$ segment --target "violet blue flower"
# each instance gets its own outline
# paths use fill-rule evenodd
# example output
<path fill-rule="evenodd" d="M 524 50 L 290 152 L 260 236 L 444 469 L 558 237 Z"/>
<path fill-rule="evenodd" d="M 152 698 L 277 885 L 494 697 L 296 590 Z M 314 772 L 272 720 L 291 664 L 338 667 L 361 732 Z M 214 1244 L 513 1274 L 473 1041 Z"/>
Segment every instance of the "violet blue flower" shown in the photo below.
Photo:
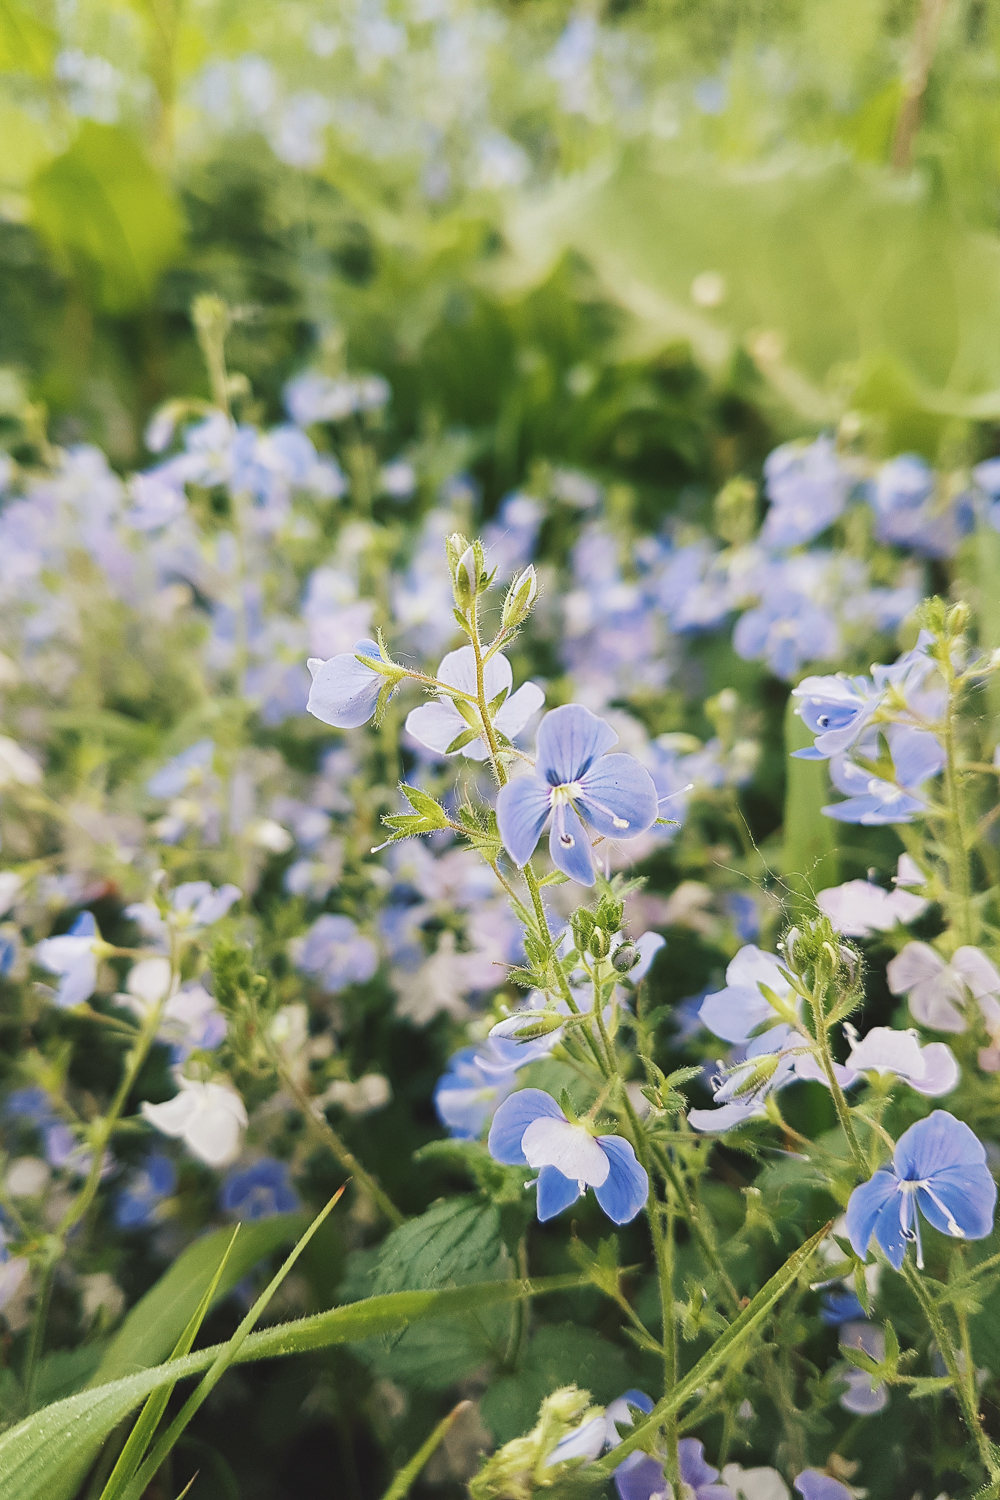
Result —
<path fill-rule="evenodd" d="M 497 798 L 497 819 L 503 845 L 514 862 L 522 867 L 530 859 L 546 821 L 552 815 L 549 848 L 554 865 L 570 878 L 588 887 L 595 882 L 592 847 L 580 817 L 604 837 L 617 840 L 637 837 L 653 824 L 657 816 L 657 793 L 649 774 L 634 757 L 621 753 L 607 754 L 619 737 L 609 725 L 581 705 L 565 705 L 546 714 L 538 730 L 536 765 L 533 774 L 521 776 L 501 788 Z"/>
<path fill-rule="evenodd" d="M 241 889 L 230 882 L 215 889 L 208 881 L 183 882 L 172 892 L 171 903 L 178 916 L 185 918 L 187 927 L 194 928 L 211 925 L 222 918 L 242 895 Z"/>
<path fill-rule="evenodd" d="M 692 1438 L 682 1438 L 677 1445 L 681 1481 L 684 1494 L 693 1496 L 695 1500 L 735 1500 L 733 1493 L 725 1484 L 717 1483 L 721 1472 L 705 1461 L 703 1442 Z M 615 1487 L 621 1500 L 647 1500 L 670 1493 L 663 1465 L 656 1459 L 644 1453 L 634 1452 L 629 1454 L 615 1472 Z"/>
<path fill-rule="evenodd" d="M 821 1321 L 828 1326 L 839 1326 L 848 1322 L 865 1320 L 866 1313 L 856 1293 L 843 1287 L 838 1287 L 824 1294 L 820 1311 Z"/>
<path fill-rule="evenodd" d="M 872 1415 L 884 1409 L 890 1399 L 884 1383 L 875 1381 L 869 1373 L 853 1365 L 848 1365 L 838 1374 L 848 1387 L 839 1398 L 840 1406 L 854 1415 L 864 1416 Z M 840 1347 L 858 1349 L 877 1362 L 884 1361 L 886 1353 L 885 1332 L 870 1322 L 862 1313 L 858 1319 L 843 1322 L 839 1336 Z"/>
<path fill-rule="evenodd" d="M 602 1452 L 619 1446 L 623 1439 L 617 1427 L 634 1425 L 633 1407 L 646 1416 L 652 1412 L 654 1403 L 643 1391 L 631 1389 L 608 1404 L 603 1413 L 595 1416 L 564 1436 L 544 1463 L 546 1467 L 578 1458 L 588 1461 L 596 1459 Z"/>
<path fill-rule="evenodd" d="M 158 1152 L 152 1152 L 140 1168 L 130 1174 L 124 1187 L 116 1193 L 113 1204 L 113 1216 L 116 1226 L 123 1230 L 132 1230 L 146 1227 L 155 1221 L 160 1204 L 175 1191 L 177 1180 L 176 1168 L 170 1158 Z"/>
<path fill-rule="evenodd" d="M 449 748 L 455 740 L 470 730 L 470 726 L 451 699 L 441 696 L 434 702 L 425 704 L 411 711 L 406 720 L 406 730 L 419 742 L 440 755 L 461 754 L 478 761 L 485 761 L 489 751 L 482 737 L 474 738 L 453 752 Z M 510 741 L 524 729 L 530 718 L 544 703 L 544 692 L 536 683 L 527 682 L 511 695 L 513 676 L 509 660 L 499 651 L 486 662 L 483 670 L 486 701 L 491 704 L 502 692 L 508 694 L 492 717 L 493 726 Z M 474 697 L 477 692 L 476 654 L 470 645 L 447 654 L 440 663 L 436 676 L 442 682 Z"/>
<path fill-rule="evenodd" d="M 964 1010 L 970 996 L 977 1002 L 987 1030 L 992 1034 L 1000 1032 L 1000 972 L 979 948 L 968 946 L 959 947 L 948 962 L 927 943 L 911 942 L 888 964 L 887 977 L 892 994 L 907 994 L 911 1015 L 923 1025 L 939 1031 L 962 1033 L 968 1028 Z"/>
<path fill-rule="evenodd" d="M 224 1212 L 231 1214 L 243 1221 L 254 1222 L 279 1213 L 291 1212 L 299 1207 L 299 1198 L 289 1180 L 288 1163 L 271 1157 L 263 1157 L 245 1169 L 233 1171 L 227 1175 L 220 1190 L 219 1203 Z"/>
<path fill-rule="evenodd" d="M 330 726 L 343 729 L 360 727 L 369 721 L 375 713 L 379 695 L 387 679 L 374 669 L 369 669 L 358 660 L 359 655 L 379 661 L 381 654 L 376 643 L 370 640 L 361 640 L 356 643 L 354 652 L 337 655 L 326 661 L 309 657 L 307 664 L 312 680 L 307 705 L 307 712 Z"/>
<path fill-rule="evenodd" d="M 793 1480 L 793 1486 L 805 1500 L 853 1500 L 852 1492 L 838 1480 L 815 1469 L 807 1469 Z"/>
<path fill-rule="evenodd" d="M 847 936 L 870 937 L 875 933 L 890 931 L 898 925 L 912 922 L 928 908 L 927 900 L 899 887 L 890 892 L 868 880 L 854 880 L 819 892 L 816 898 L 820 911 L 829 918 L 836 931 Z"/>
<path fill-rule="evenodd" d="M 912 454 L 902 454 L 882 466 L 874 489 L 873 504 L 877 519 L 875 533 L 878 540 L 903 546 L 923 556 L 934 558 L 946 558 L 954 555 L 961 538 L 972 529 L 974 518 L 970 495 L 964 494 L 942 507 L 935 492 L 936 486 L 934 472 L 922 457 Z"/>
<path fill-rule="evenodd" d="M 582 1125 L 572 1124 L 549 1094 L 536 1088 L 526 1088 L 506 1099 L 496 1112 L 487 1141 L 492 1157 L 506 1165 L 539 1167 L 537 1208 L 540 1222 L 551 1219 L 575 1202 L 590 1185 L 602 1209 L 617 1224 L 629 1223 L 646 1203 L 649 1188 L 648 1177 L 628 1142 L 615 1135 L 595 1137 Z"/>
<path fill-rule="evenodd" d="M 878 1170 L 869 1181 L 853 1190 L 846 1213 L 847 1235 L 856 1254 L 865 1258 L 873 1234 L 893 1268 L 901 1270 L 907 1243 L 916 1242 L 918 1268 L 923 1268 L 920 1213 L 937 1229 L 959 1239 L 981 1239 L 992 1233 L 997 1188 L 986 1162 L 985 1149 L 966 1123 L 939 1109 L 904 1132 L 896 1146 L 892 1163 Z"/>
<path fill-rule="evenodd" d="M 908 823 L 926 810 L 926 800 L 911 787 L 874 775 L 843 754 L 831 759 L 830 774 L 834 788 L 845 795 L 845 801 L 821 807 L 823 814 L 835 820 L 867 826 L 879 826 Z"/>
<path fill-rule="evenodd" d="M 810 732 L 817 736 L 813 746 L 791 752 L 794 759 L 828 759 L 849 750 L 867 727 L 880 705 L 884 694 L 869 677 L 836 675 L 806 677 L 792 692 L 793 697 L 801 700 L 797 712 Z"/>
<path fill-rule="evenodd" d="M 200 779 L 211 767 L 215 749 L 214 741 L 207 738 L 195 743 L 169 761 L 146 782 L 146 792 L 154 798 L 171 798 L 179 796 L 194 782 Z"/>

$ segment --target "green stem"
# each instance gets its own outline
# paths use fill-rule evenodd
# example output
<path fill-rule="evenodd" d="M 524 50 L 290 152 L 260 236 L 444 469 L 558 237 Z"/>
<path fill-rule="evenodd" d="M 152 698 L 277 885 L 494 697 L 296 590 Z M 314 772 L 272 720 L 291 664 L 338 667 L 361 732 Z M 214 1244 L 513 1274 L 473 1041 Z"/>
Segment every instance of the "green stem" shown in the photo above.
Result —
<path fill-rule="evenodd" d="M 821 995 L 815 991 L 811 997 L 817 1045 L 821 1063 L 834 1103 L 837 1115 L 853 1156 L 859 1179 L 864 1181 L 870 1175 L 868 1165 L 857 1136 L 844 1093 L 836 1076 Z"/>
<path fill-rule="evenodd" d="M 45 1329 L 51 1297 L 57 1254 L 52 1253 L 54 1247 L 50 1247 L 42 1273 L 37 1302 L 32 1323 L 30 1339 L 25 1361 L 23 1377 L 26 1410 L 29 1415 L 33 1410 L 39 1360 L 43 1351 Z"/>
<path fill-rule="evenodd" d="M 395 1205 L 371 1174 L 365 1169 L 324 1117 L 315 1112 L 314 1103 L 293 1077 L 277 1049 L 266 1033 L 266 1028 L 262 1028 L 266 1039 L 265 1043 L 273 1064 L 284 1085 L 295 1100 L 311 1133 L 327 1147 L 360 1189 L 369 1195 L 385 1219 L 396 1229 L 405 1222 L 405 1217 Z"/>
<path fill-rule="evenodd" d="M 977 1449 L 978 1454 L 992 1481 L 1000 1480 L 1000 1459 L 982 1426 L 978 1405 L 972 1393 L 974 1386 L 970 1387 L 962 1377 L 951 1338 L 940 1311 L 919 1273 L 910 1260 L 906 1259 L 903 1264 L 903 1272 L 927 1319 L 950 1378 L 966 1425 Z"/>
<path fill-rule="evenodd" d="M 944 771 L 945 797 L 948 813 L 948 857 L 951 891 L 950 905 L 957 931 L 963 943 L 968 944 L 975 942 L 972 913 L 969 866 L 958 777 L 955 714 L 955 688 L 954 671 L 949 658 L 942 665 L 947 684 L 947 704 L 944 722 L 944 745 L 946 756 Z"/>
<path fill-rule="evenodd" d="M 428 1438 L 409 1462 L 398 1472 L 382 1500 L 404 1500 L 414 1482 L 423 1468 L 455 1422 L 473 1404 L 468 1400 L 462 1400 L 452 1410 L 434 1429 Z"/>

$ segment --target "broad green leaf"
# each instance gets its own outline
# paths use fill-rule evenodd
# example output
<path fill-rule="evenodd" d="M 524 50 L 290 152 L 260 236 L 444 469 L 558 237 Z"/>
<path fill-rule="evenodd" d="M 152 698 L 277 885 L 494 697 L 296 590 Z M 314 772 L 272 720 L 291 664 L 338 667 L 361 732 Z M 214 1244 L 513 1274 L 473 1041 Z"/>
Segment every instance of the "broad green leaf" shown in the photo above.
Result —
<path fill-rule="evenodd" d="M 794 1283 L 832 1226 L 832 1220 L 813 1235 L 790 1257 L 684 1377 L 658 1402 L 650 1416 L 636 1426 L 617 1448 L 597 1463 L 607 1471 L 613 1470 L 631 1452 L 650 1442 L 667 1416 L 679 1411 L 707 1382 L 717 1369 L 742 1351 L 783 1293 Z"/>
<path fill-rule="evenodd" d="M 560 1387 L 575 1384 L 590 1391 L 595 1403 L 605 1404 L 636 1383 L 636 1375 L 624 1350 L 605 1339 L 593 1328 L 564 1323 L 543 1326 L 534 1334 L 516 1371 L 500 1374 L 491 1382 L 480 1401 L 482 1418 L 498 1444 L 502 1444 L 529 1430 L 534 1422 L 542 1400 Z"/>
<path fill-rule="evenodd" d="M 830 786 L 828 766 L 825 762 L 793 759 L 791 752 L 811 745 L 813 737 L 795 711 L 797 700 L 789 696 L 785 714 L 785 743 L 786 781 L 783 852 L 784 877 L 794 892 L 796 906 L 806 914 L 814 913 L 813 892 L 836 884 L 838 880 L 836 822 L 821 813 L 821 806 L 834 799 Z"/>
<path fill-rule="evenodd" d="M 226 1345 L 213 1347 L 80 1393 L 42 1410 L 0 1437 L 0 1500 L 48 1500 L 61 1490 L 66 1476 L 76 1474 L 106 1436 L 157 1388 L 209 1369 Z M 249 1335 L 239 1352 L 237 1363 L 312 1351 L 403 1329 L 427 1318 L 460 1316 L 523 1298 L 574 1289 L 584 1284 L 585 1278 L 575 1274 L 535 1280 L 509 1280 L 436 1291 L 401 1292 L 372 1298 Z"/>
<path fill-rule="evenodd" d="M 723 370 L 739 341 L 746 343 L 782 398 L 810 423 L 829 422 L 849 404 L 888 413 L 887 449 L 933 445 L 948 416 L 987 417 L 1000 413 L 1000 344 L 991 334 L 1000 316 L 1000 242 L 965 226 L 930 183 L 902 185 L 892 173 L 821 150 L 795 152 L 764 170 L 714 158 L 677 141 L 624 148 L 618 159 L 557 183 L 547 194 L 513 200 L 504 233 L 512 255 L 505 284 L 538 284 L 568 250 L 585 256 L 608 295 L 634 315 L 633 350 L 646 353 L 683 339 L 699 361 Z M 704 271 L 722 275 L 724 296 L 716 307 L 704 308 L 692 296 L 692 283 Z M 925 431 L 912 424 L 922 411 Z"/>
<path fill-rule="evenodd" d="M 182 218 L 170 188 L 145 157 L 136 139 L 126 129 L 85 121 L 72 145 L 36 175 L 30 191 L 33 219 L 39 231 L 61 258 L 78 263 L 96 277 L 99 302 L 110 312 L 121 313 L 144 303 L 157 279 L 181 247 Z"/>
<path fill-rule="evenodd" d="M 0 72 L 20 73 L 42 78 L 50 75 L 58 41 L 57 33 L 41 20 L 29 4 L 21 4 L 16 0 L 0 0 Z"/>

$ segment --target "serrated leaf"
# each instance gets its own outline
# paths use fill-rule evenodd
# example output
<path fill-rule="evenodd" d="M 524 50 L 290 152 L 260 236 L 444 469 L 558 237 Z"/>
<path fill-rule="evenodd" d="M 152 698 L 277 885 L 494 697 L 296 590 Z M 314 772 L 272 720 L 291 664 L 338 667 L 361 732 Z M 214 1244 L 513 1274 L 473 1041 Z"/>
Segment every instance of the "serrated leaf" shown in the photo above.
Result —
<path fill-rule="evenodd" d="M 950 1377 L 913 1377 L 909 1393 L 910 1399 L 918 1399 L 929 1395 L 933 1395 L 951 1389 L 952 1383 Z"/>

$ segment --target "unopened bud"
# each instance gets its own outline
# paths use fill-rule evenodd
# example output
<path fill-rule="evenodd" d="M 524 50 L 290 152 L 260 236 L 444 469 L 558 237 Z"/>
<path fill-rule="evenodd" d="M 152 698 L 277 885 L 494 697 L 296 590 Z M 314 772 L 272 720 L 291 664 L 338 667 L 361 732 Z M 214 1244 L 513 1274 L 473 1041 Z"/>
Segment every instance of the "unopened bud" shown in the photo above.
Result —
<path fill-rule="evenodd" d="M 529 565 L 511 584 L 503 606 L 502 619 L 502 626 L 507 629 L 515 628 L 524 620 L 534 603 L 538 590 L 538 581 L 533 565 Z"/>
<path fill-rule="evenodd" d="M 630 941 L 626 941 L 617 948 L 612 956 L 612 965 L 619 974 L 626 974 L 640 962 L 641 954 L 637 946 Z"/>
<path fill-rule="evenodd" d="M 590 935 L 588 945 L 589 951 L 594 958 L 603 959 L 609 954 L 611 945 L 610 938 L 604 928 L 596 925 Z"/>
<path fill-rule="evenodd" d="M 464 550 L 457 563 L 454 576 L 454 593 L 456 601 L 460 608 L 467 608 L 477 594 L 478 572 L 474 548 L 470 545 Z"/>

